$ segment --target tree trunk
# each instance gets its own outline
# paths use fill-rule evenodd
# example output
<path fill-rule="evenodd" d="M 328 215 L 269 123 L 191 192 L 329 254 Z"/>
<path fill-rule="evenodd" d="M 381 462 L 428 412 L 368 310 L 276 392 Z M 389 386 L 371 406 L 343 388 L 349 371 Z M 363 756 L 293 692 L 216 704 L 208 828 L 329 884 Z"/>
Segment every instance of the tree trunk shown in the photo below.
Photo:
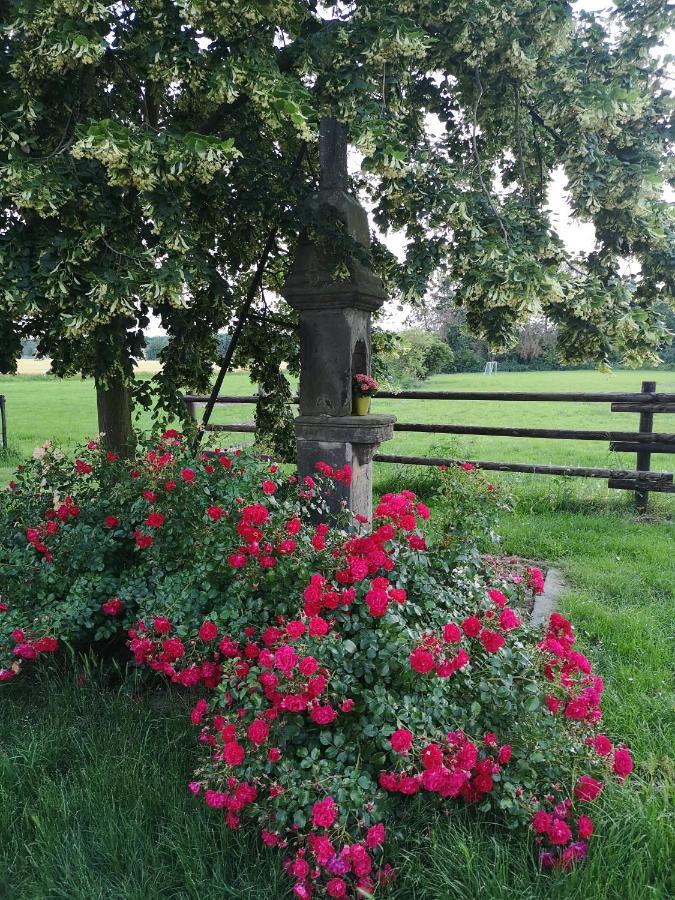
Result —
<path fill-rule="evenodd" d="M 133 454 L 136 441 L 131 418 L 132 406 L 131 393 L 128 387 L 118 381 L 109 383 L 106 389 L 97 385 L 97 403 L 99 432 L 103 433 L 103 446 L 118 453 L 126 458 Z"/>

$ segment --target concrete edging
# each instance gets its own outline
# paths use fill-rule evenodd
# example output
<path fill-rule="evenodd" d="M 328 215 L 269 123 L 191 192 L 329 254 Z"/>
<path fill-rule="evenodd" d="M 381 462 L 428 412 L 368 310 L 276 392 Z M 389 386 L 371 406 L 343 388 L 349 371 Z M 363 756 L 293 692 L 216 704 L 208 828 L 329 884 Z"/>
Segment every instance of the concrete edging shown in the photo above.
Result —
<path fill-rule="evenodd" d="M 553 612 L 557 611 L 559 604 L 559 598 L 566 587 L 560 571 L 554 568 L 549 568 L 544 583 L 544 591 L 535 598 L 534 605 L 531 616 L 531 624 L 534 626 L 540 626 L 545 623 Z"/>

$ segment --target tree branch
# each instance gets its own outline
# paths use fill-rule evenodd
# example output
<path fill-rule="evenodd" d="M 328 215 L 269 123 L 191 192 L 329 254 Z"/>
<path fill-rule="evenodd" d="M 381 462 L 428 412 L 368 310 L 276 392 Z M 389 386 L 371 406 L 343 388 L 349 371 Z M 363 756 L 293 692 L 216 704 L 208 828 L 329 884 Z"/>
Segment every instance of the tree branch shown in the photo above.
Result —
<path fill-rule="evenodd" d="M 503 222 L 495 207 L 483 177 L 481 160 L 478 151 L 476 136 L 477 128 L 477 118 L 478 110 L 483 94 L 483 89 L 479 70 L 476 66 L 475 73 L 475 77 L 477 90 L 477 94 L 473 109 L 472 134 L 472 146 L 480 184 L 489 206 L 492 212 L 499 224 L 507 244 L 508 244 L 508 234 Z"/>

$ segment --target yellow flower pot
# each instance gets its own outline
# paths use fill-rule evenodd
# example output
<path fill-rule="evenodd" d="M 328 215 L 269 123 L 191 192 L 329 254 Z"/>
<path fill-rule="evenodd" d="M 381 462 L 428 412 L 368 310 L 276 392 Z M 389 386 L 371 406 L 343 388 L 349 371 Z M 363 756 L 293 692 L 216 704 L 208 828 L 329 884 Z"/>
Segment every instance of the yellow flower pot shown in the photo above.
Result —
<path fill-rule="evenodd" d="M 370 411 L 371 397 L 362 395 L 353 397 L 353 414 L 359 416 L 364 416 L 368 415 Z"/>

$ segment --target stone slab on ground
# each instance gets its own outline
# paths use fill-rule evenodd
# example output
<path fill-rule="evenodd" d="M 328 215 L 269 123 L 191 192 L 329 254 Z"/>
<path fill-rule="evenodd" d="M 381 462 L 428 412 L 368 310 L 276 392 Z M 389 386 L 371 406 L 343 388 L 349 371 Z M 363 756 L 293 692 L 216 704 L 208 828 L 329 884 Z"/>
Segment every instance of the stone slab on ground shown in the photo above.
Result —
<path fill-rule="evenodd" d="M 559 606 L 559 599 L 566 586 L 560 571 L 554 568 L 549 568 L 547 572 L 544 584 L 544 591 L 539 595 L 535 599 L 531 617 L 531 624 L 535 626 L 539 626 L 545 623 L 553 612 L 557 611 Z"/>

